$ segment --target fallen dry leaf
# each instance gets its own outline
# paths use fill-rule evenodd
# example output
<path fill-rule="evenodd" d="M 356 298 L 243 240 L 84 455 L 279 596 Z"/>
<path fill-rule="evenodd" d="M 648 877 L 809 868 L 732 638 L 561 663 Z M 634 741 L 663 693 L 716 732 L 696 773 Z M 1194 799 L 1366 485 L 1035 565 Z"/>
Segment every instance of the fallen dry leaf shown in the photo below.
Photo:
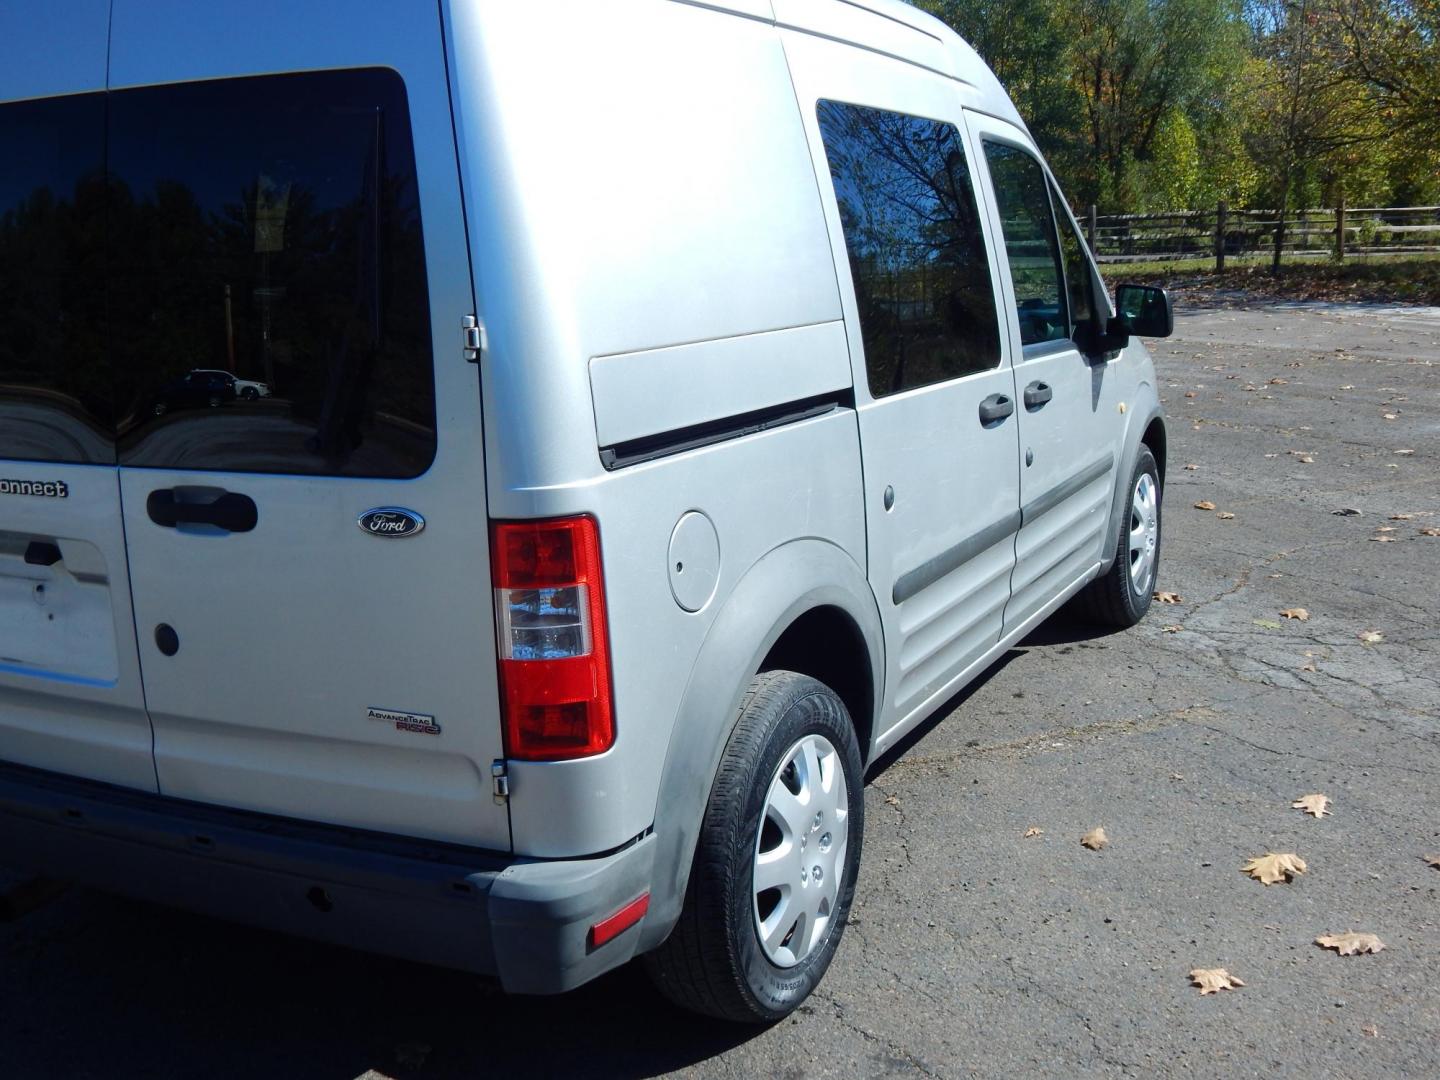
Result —
<path fill-rule="evenodd" d="M 1299 809 L 1317 818 L 1332 815 L 1328 809 L 1329 797 L 1323 794 L 1312 794 L 1303 796 L 1292 803 L 1292 808 Z"/>
<path fill-rule="evenodd" d="M 1305 862 L 1293 853 L 1268 853 L 1262 857 L 1252 858 L 1241 870 L 1267 886 L 1285 881 L 1293 880 L 1295 876 L 1305 873 L 1307 869 Z"/>
<path fill-rule="evenodd" d="M 1374 542 L 1396 542 L 1398 538 L 1387 535 L 1375 535 L 1367 539 Z"/>
<path fill-rule="evenodd" d="M 1412 449 L 1399 449 L 1393 452 L 1398 456 L 1412 456 L 1416 452 Z"/>
<path fill-rule="evenodd" d="M 1355 389 L 1355 385 L 1350 384 L 1339 386 L 1339 390 L 1351 390 Z"/>
<path fill-rule="evenodd" d="M 1297 455 L 1297 460 L 1302 463 L 1314 463 L 1315 460 L 1313 456 L 1308 454 L 1304 454 L 1300 455 Z"/>
<path fill-rule="evenodd" d="M 1194 969 L 1190 971 L 1189 976 L 1195 986 L 1199 987 L 1201 996 L 1244 986 L 1243 981 L 1229 974 L 1227 970 L 1222 968 L 1213 969 Z"/>
<path fill-rule="evenodd" d="M 1386 946 L 1375 934 L 1348 931 L 1337 935 L 1323 935 L 1316 938 L 1314 943 L 1326 948 L 1334 948 L 1342 956 L 1349 956 L 1361 953 L 1378 953 Z"/>
<path fill-rule="evenodd" d="M 1172 634 L 1181 632 L 1184 628 L 1180 625 L 1166 625 L 1161 627 L 1162 633 Z"/>
<path fill-rule="evenodd" d="M 1226 512 L 1222 511 L 1217 513 L 1217 518 L 1221 520 L 1230 520 L 1235 518 L 1237 516 L 1232 512 Z"/>
<path fill-rule="evenodd" d="M 1396 531 L 1396 527 L 1392 526 L 1385 526 L 1376 526 L 1374 530 L 1378 533 L 1388 533 Z"/>
<path fill-rule="evenodd" d="M 1082 845 L 1092 850 L 1099 850 L 1110 843 L 1103 827 L 1096 827 L 1082 837 L 1081 840 Z"/>
<path fill-rule="evenodd" d="M 1032 826 L 1027 828 L 1023 834 L 1023 838 L 1029 838 L 1041 836 L 1044 831 L 1038 827 Z"/>
<path fill-rule="evenodd" d="M 1286 385 L 1289 381 L 1283 378 L 1276 377 L 1269 380 L 1268 379 L 1269 385 Z"/>
<path fill-rule="evenodd" d="M 1217 508 L 1213 502 L 1206 500 L 1194 502 L 1194 508 L 1199 510 L 1212 511 Z"/>
<path fill-rule="evenodd" d="M 1435 537 L 1440 537 L 1440 527 L 1430 526 L 1420 528 L 1419 533 L 1421 535 Z"/>
<path fill-rule="evenodd" d="M 1362 642 L 1369 643 L 1377 643 L 1384 640 L 1384 634 L 1376 630 L 1366 630 L 1361 632 L 1357 636 Z"/>
<path fill-rule="evenodd" d="M 1199 469 L 1199 465 L 1194 463 L 1188 463 L 1183 466 L 1186 471 L 1196 471 Z"/>
<path fill-rule="evenodd" d="M 1426 863 L 1433 868 L 1440 869 L 1440 854 L 1430 854 L 1421 856 Z"/>
<path fill-rule="evenodd" d="M 1283 610 L 1279 613 L 1283 618 L 1301 621 L 1309 621 L 1310 615 L 1307 609 L 1297 607 Z"/>
<path fill-rule="evenodd" d="M 1360 516 L 1363 512 L 1354 508 L 1342 508 L 1331 511 L 1334 516 Z"/>
<path fill-rule="evenodd" d="M 1383 420 L 1392 421 L 1398 419 L 1398 414 L 1394 413 L 1386 413 L 1381 415 Z"/>
<path fill-rule="evenodd" d="M 1182 602 L 1182 597 L 1177 593 L 1166 591 L 1157 591 L 1153 593 L 1153 598 L 1161 603 L 1168 604 L 1177 604 Z"/>
<path fill-rule="evenodd" d="M 1362 1034 L 1368 1037 L 1378 1037 L 1379 1034 L 1377 1025 L 1372 1024 L 1368 1024 L 1361 1027 Z"/>
<path fill-rule="evenodd" d="M 1188 391 L 1183 395 L 1188 399 L 1193 399 L 1197 397 L 1196 392 L 1192 391 Z"/>
<path fill-rule="evenodd" d="M 899 806 L 899 798 L 893 795 L 890 795 L 885 798 L 885 804 L 892 806 Z"/>
<path fill-rule="evenodd" d="M 1395 514 L 1389 515 L 1389 520 L 1396 521 L 1405 521 L 1413 519 L 1414 515 L 1409 513 L 1399 513 Z"/>

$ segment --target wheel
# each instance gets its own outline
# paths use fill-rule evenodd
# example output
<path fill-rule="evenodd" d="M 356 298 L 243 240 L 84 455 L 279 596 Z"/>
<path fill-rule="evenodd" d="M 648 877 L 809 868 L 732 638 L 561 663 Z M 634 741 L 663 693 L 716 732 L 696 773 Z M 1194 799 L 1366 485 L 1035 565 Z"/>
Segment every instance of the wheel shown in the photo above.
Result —
<path fill-rule="evenodd" d="M 222 399 L 219 395 L 213 395 L 213 394 L 208 397 L 207 402 L 208 407 L 213 409 L 221 407 Z"/>
<path fill-rule="evenodd" d="M 153 414 L 157 417 L 165 415 L 168 410 L 168 405 L 163 402 L 158 402 L 153 405 L 152 410 Z"/>
<path fill-rule="evenodd" d="M 1087 586 L 1076 598 L 1079 611 L 1097 622 L 1121 628 L 1136 625 L 1150 609 L 1158 572 L 1162 532 L 1161 492 L 1157 465 L 1150 449 L 1142 444 L 1129 482 L 1130 497 L 1126 527 L 1121 530 L 1114 562 L 1107 572 Z"/>
<path fill-rule="evenodd" d="M 681 916 L 669 939 L 646 959 L 648 971 L 661 992 L 684 1008 L 732 1021 L 768 1023 L 788 1015 L 815 989 L 835 954 L 854 893 L 863 834 L 863 778 L 861 758 L 852 722 L 842 701 L 830 688 L 807 676 L 785 671 L 760 673 L 747 691 L 738 724 L 727 746 L 706 808 Z"/>
<path fill-rule="evenodd" d="M 248 401 L 255 401 L 259 396 L 258 390 L 253 387 L 245 387 L 240 392 L 240 397 Z"/>

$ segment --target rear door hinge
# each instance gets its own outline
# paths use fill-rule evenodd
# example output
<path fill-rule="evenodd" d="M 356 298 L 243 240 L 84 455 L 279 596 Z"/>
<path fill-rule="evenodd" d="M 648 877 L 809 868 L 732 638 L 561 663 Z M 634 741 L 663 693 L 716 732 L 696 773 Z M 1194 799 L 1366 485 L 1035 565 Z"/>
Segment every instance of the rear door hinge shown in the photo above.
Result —
<path fill-rule="evenodd" d="M 502 759 L 497 759 L 492 762 L 491 768 L 492 782 L 492 792 L 494 803 L 502 805 L 508 803 L 509 795 L 509 780 L 506 762 Z"/>
<path fill-rule="evenodd" d="M 472 314 L 463 316 L 462 321 L 462 345 L 464 358 L 467 362 L 476 363 L 480 362 L 487 348 L 487 337 L 485 329 L 476 316 Z"/>

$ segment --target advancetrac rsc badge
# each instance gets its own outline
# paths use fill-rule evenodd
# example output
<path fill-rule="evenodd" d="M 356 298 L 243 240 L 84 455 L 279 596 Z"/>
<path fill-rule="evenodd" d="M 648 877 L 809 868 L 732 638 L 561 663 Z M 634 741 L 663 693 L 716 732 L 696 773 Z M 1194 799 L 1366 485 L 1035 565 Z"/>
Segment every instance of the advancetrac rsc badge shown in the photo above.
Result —
<path fill-rule="evenodd" d="M 367 711 L 367 718 L 395 724 L 395 730 L 426 734 L 440 734 L 441 728 L 433 716 L 369 707 Z"/>

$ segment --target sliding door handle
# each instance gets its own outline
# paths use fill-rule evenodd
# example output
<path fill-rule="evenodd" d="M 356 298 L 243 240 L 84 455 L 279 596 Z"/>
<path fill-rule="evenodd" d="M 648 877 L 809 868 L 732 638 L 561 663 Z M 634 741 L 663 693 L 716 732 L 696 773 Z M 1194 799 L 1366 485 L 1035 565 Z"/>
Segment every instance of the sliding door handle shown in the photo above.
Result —
<path fill-rule="evenodd" d="M 998 423 L 1013 414 L 1015 408 L 1013 400 L 1008 396 L 1001 394 L 992 394 L 981 401 L 979 405 L 979 418 L 982 425 L 988 425 Z"/>

